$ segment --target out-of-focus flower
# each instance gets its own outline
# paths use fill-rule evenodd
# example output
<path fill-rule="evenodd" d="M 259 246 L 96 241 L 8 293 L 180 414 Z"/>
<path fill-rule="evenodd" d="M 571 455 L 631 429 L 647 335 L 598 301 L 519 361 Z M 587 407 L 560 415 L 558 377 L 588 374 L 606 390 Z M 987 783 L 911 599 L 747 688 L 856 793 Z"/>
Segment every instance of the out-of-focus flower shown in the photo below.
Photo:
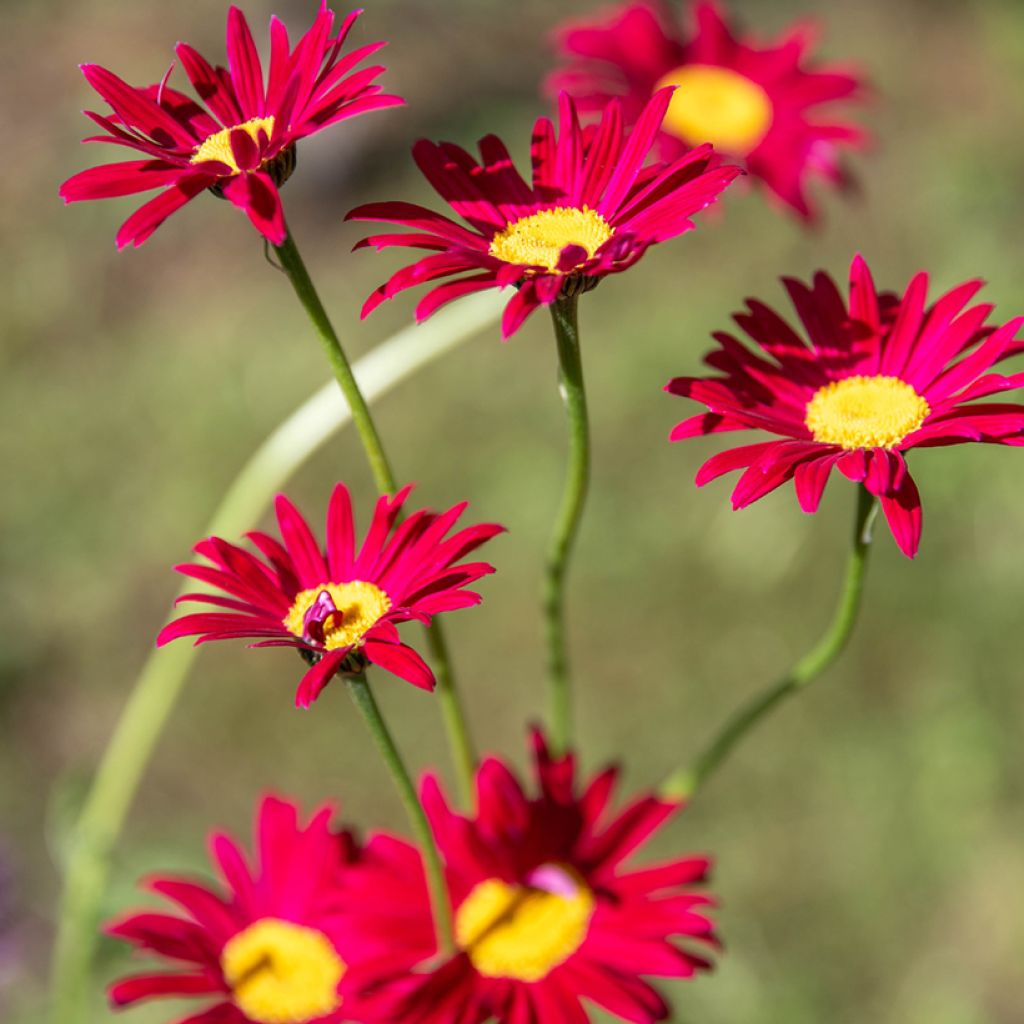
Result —
<path fill-rule="evenodd" d="M 278 190 L 294 169 L 296 142 L 344 119 L 404 102 L 397 97 L 383 94 L 374 80 L 385 68 L 377 66 L 356 70 L 358 65 L 385 44 L 375 43 L 342 55 L 343 44 L 359 12 L 346 16 L 334 33 L 335 14 L 323 1 L 311 27 L 292 49 L 285 26 L 275 17 L 271 19 L 269 68 L 266 79 L 246 18 L 236 6 L 229 10 L 226 41 L 229 67 L 215 67 L 190 46 L 181 42 L 175 51 L 201 102 L 197 102 L 167 85 L 170 70 L 161 83 L 136 89 L 97 64 L 81 66 L 87 81 L 111 107 L 110 115 L 85 112 L 105 133 L 85 140 L 125 146 L 144 154 L 144 159 L 95 167 L 75 175 L 61 186 L 61 196 L 68 202 L 115 197 L 158 189 L 162 192 L 131 215 L 117 233 L 117 246 L 141 245 L 166 218 L 204 190 L 211 189 L 243 210 L 261 233 L 273 244 L 282 244 L 287 233 Z"/>
<path fill-rule="evenodd" d="M 479 604 L 481 597 L 465 587 L 494 570 L 488 563 L 459 561 L 504 529 L 494 523 L 471 526 L 447 536 L 467 506 L 464 502 L 440 514 L 420 509 L 399 524 L 398 519 L 411 488 L 378 500 L 370 527 L 358 552 L 355 546 L 355 526 L 349 490 L 339 482 L 332 495 L 327 515 L 325 552 L 303 518 L 287 497 L 276 498 L 276 513 L 283 544 L 264 532 L 246 534 L 263 558 L 214 536 L 200 542 L 193 550 L 211 563 L 177 565 L 177 571 L 216 588 L 223 593 L 191 593 L 178 600 L 211 604 L 222 611 L 190 614 L 168 624 L 159 635 L 158 646 L 183 636 L 198 636 L 196 643 L 229 638 L 253 638 L 255 647 L 292 647 L 302 652 L 312 664 L 299 685 L 295 703 L 308 708 L 337 671 L 362 672 L 369 661 L 420 687 L 433 689 L 434 674 L 415 650 L 401 642 L 395 625 L 413 618 L 429 626 L 433 615 Z"/>
<path fill-rule="evenodd" d="M 927 305 L 928 275 L 917 273 L 902 297 L 877 293 L 866 262 L 858 255 L 851 265 L 848 302 L 828 275 L 819 272 L 810 286 L 788 279 L 784 281 L 808 340 L 767 306 L 753 300 L 735 320 L 756 346 L 756 353 L 727 332 L 715 335 L 720 347 L 704 359 L 721 377 L 676 377 L 665 390 L 705 404 L 708 410 L 677 425 L 672 440 L 729 431 L 754 430 L 779 438 L 727 450 L 708 459 L 697 475 L 698 487 L 732 470 L 744 469 L 732 496 L 734 508 L 744 508 L 792 478 L 802 510 L 815 513 L 833 466 L 877 496 L 899 548 L 910 558 L 918 549 L 922 519 L 919 495 L 903 456 L 911 449 L 975 442 L 1024 445 L 1024 405 L 974 401 L 1024 386 L 1024 374 L 993 374 L 991 367 L 1022 350 L 1015 338 L 1024 321 L 1020 316 L 995 330 L 986 324 L 992 305 L 969 305 L 982 283 L 970 280 Z"/>
<path fill-rule="evenodd" d="M 605 106 L 599 127 L 581 128 L 573 100 L 561 96 L 559 130 L 545 117 L 536 122 L 532 145 L 532 185 L 523 181 L 502 141 L 491 135 L 479 141 L 481 163 L 455 144 L 419 141 L 413 149 L 414 159 L 430 183 L 470 228 L 420 206 L 390 201 L 358 207 L 348 215 L 349 219 L 386 222 L 412 228 L 413 233 L 375 235 L 356 246 L 409 247 L 435 252 L 399 271 L 370 297 L 363 309 L 364 318 L 383 301 L 409 288 L 444 278 L 458 277 L 431 290 L 416 307 L 416 319 L 421 322 L 446 303 L 475 291 L 512 285 L 518 288 L 505 310 L 501 333 L 508 339 L 534 310 L 569 292 L 589 289 L 605 276 L 624 271 L 638 261 L 649 246 L 675 237 L 695 227 L 691 217 L 712 203 L 740 171 L 725 165 L 709 171 L 711 147 L 700 147 L 667 164 L 644 166 L 672 96 L 666 89 L 646 102 L 630 135 L 626 135 L 621 106 L 616 100 Z"/>
<path fill-rule="evenodd" d="M 549 79 L 552 91 L 565 90 L 577 98 L 582 110 L 601 110 L 611 97 L 621 97 L 628 122 L 636 119 L 653 93 L 669 84 L 677 87 L 662 127 L 660 142 L 663 155 L 670 160 L 703 143 L 712 143 L 717 151 L 739 162 L 788 207 L 806 219 L 814 215 L 806 192 L 809 179 L 818 175 L 842 186 L 849 180 L 840 160 L 841 149 L 861 147 L 865 137 L 859 128 L 836 117 L 831 108 L 837 101 L 859 99 L 864 89 L 859 75 L 851 69 L 811 62 L 808 53 L 815 36 L 807 24 L 796 25 L 774 44 L 764 44 L 731 29 L 719 4 L 701 1 L 694 6 L 696 31 L 672 26 L 672 19 L 657 0 L 622 5 L 598 19 L 567 24 L 557 34 L 558 46 L 569 62 Z"/>
<path fill-rule="evenodd" d="M 182 1017 L 180 1024 L 332 1024 L 349 1019 L 347 998 L 358 974 L 359 947 L 344 925 L 342 878 L 360 854 L 350 835 L 330 829 L 331 807 L 320 808 L 305 828 L 300 825 L 297 806 L 269 796 L 259 806 L 256 827 L 257 861 L 252 865 L 232 839 L 222 833 L 211 837 L 211 854 L 228 889 L 180 878 L 160 877 L 149 880 L 146 887 L 180 907 L 182 915 L 145 911 L 122 918 L 108 926 L 107 932 L 136 946 L 141 953 L 167 961 L 171 969 L 135 975 L 112 984 L 109 995 L 114 1006 L 123 1007 L 157 997 L 197 997 L 214 1001 L 194 1016 Z"/>
<path fill-rule="evenodd" d="M 574 755 L 552 758 L 540 733 L 533 734 L 536 795 L 529 795 L 502 760 L 486 759 L 477 773 L 477 814 L 467 819 L 450 810 L 434 777 L 426 778 L 422 796 L 447 867 L 459 952 L 445 960 L 428 959 L 412 973 L 398 972 L 366 997 L 375 1017 L 415 1024 L 480 1024 L 489 1020 L 575 1024 L 589 1019 L 584 1000 L 628 1021 L 646 1024 L 667 1017 L 668 1006 L 642 976 L 687 978 L 710 965 L 693 947 L 716 947 L 712 924 L 705 915 L 712 898 L 693 889 L 708 873 L 706 857 L 687 857 L 639 870 L 624 864 L 681 806 L 644 795 L 617 813 L 608 812 L 617 772 L 608 768 L 577 791 Z M 385 905 L 417 910 L 416 945 L 395 951 L 406 964 L 414 953 L 430 956 L 435 950 L 423 948 L 426 923 L 430 921 L 430 907 L 416 850 L 388 843 L 389 859 L 358 867 L 348 878 L 356 920 L 370 921 Z M 397 942 L 406 929 L 390 929 Z"/>

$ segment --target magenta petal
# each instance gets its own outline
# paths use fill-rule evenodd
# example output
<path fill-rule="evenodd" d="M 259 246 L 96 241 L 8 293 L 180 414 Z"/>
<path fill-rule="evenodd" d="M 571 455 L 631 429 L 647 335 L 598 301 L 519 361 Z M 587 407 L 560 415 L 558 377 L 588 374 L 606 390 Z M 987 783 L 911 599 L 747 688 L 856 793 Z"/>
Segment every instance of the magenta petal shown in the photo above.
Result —
<path fill-rule="evenodd" d="M 231 178 L 224 186 L 224 195 L 235 205 L 245 212 L 259 232 L 273 245 L 282 245 L 288 235 L 278 190 L 268 175 L 263 171 L 254 173 L 244 173 Z"/>
<path fill-rule="evenodd" d="M 335 673 L 352 648 L 343 648 L 338 650 L 325 653 L 321 659 L 306 672 L 297 689 L 295 702 L 297 707 L 304 709 L 308 709 L 332 679 Z"/>
<path fill-rule="evenodd" d="M 918 550 L 922 528 L 922 514 L 919 493 L 915 484 L 909 473 L 905 473 L 900 488 L 893 494 L 880 497 L 880 504 L 894 538 L 901 552 L 909 558 L 914 558 Z"/>
<path fill-rule="evenodd" d="M 224 990 L 213 982 L 207 974 L 195 974 L 191 975 L 164 973 L 160 974 L 141 975 L 125 979 L 112 985 L 109 990 L 109 998 L 115 1007 L 124 1007 L 145 999 L 173 995 L 204 995 L 216 993 Z"/>
<path fill-rule="evenodd" d="M 427 664 L 413 649 L 401 644 L 394 644 L 372 640 L 367 640 L 362 649 L 370 661 L 382 668 L 424 690 L 433 690 L 436 684 L 435 677 Z"/>
<path fill-rule="evenodd" d="M 144 205 L 128 218 L 120 228 L 116 237 L 116 244 L 120 250 L 130 244 L 137 247 L 143 244 L 168 217 L 202 192 L 216 181 L 216 177 L 206 172 L 197 172 L 182 175 L 177 182 Z"/>
<path fill-rule="evenodd" d="M 794 483 L 800 508 L 806 513 L 812 514 L 817 511 L 831 471 L 839 456 L 831 455 L 824 456 L 806 461 L 796 468 L 794 476 Z"/>
<path fill-rule="evenodd" d="M 159 160 L 142 160 L 103 165 L 82 171 L 63 183 L 60 189 L 60 196 L 67 203 L 115 197 L 146 191 L 172 184 L 184 173 L 181 167 Z"/>
<path fill-rule="evenodd" d="M 538 307 L 540 303 L 533 282 L 526 282 L 513 296 L 507 305 L 503 314 L 501 327 L 503 340 L 507 340 L 518 331 L 525 321 Z"/>

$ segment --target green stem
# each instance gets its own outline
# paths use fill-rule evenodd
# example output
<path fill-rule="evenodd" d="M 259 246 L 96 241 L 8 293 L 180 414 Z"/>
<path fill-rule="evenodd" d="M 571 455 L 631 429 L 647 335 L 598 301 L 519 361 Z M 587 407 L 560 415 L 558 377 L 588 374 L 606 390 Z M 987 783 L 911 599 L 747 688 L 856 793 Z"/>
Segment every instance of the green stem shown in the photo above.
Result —
<path fill-rule="evenodd" d="M 339 386 L 349 406 L 378 490 L 382 494 L 394 495 L 398 488 L 394 473 L 386 454 L 373 417 L 353 373 L 341 342 L 321 301 L 290 230 L 284 243 L 275 247 L 281 263 L 323 346 Z M 456 690 L 451 661 L 441 623 L 435 621 L 427 631 L 427 638 L 438 677 L 438 695 L 450 745 L 464 792 L 471 791 L 475 768 L 475 759 L 469 739 L 468 725 Z"/>
<path fill-rule="evenodd" d="M 667 798 L 683 800 L 691 798 L 703 785 L 753 727 L 789 697 L 810 685 L 832 664 L 846 646 L 856 622 L 862 599 L 868 553 L 870 549 L 872 521 L 877 510 L 876 500 L 865 487 L 859 486 L 851 551 L 848 557 L 844 582 L 840 600 L 831 624 L 820 640 L 795 666 L 790 672 L 769 689 L 758 695 L 730 719 L 721 731 L 689 768 L 677 770 L 661 787 L 661 794 Z"/>
<path fill-rule="evenodd" d="M 450 953 L 454 947 L 452 918 L 443 869 L 436 842 L 413 782 L 382 715 L 365 676 L 359 675 L 346 677 L 346 683 L 354 703 L 363 716 L 369 730 L 391 774 L 423 854 L 439 949 L 443 953 Z"/>
<path fill-rule="evenodd" d="M 118 839 L 146 769 L 200 649 L 180 643 L 152 651 L 119 718 L 112 738 L 104 752 L 74 830 L 73 842 L 67 856 L 52 971 L 52 1024 L 79 1024 L 90 1019 L 90 974 L 97 938 L 101 904 L 107 890 L 111 852 Z M 352 417 L 332 383 L 317 392 L 271 434 L 251 456 L 223 498 L 204 535 L 236 536 L 253 527 L 275 492 Z M 496 295 L 486 294 L 453 306 L 422 327 L 405 329 L 363 357 L 356 368 L 358 380 L 371 400 L 383 395 L 421 368 L 498 319 L 504 302 Z"/>
<path fill-rule="evenodd" d="M 339 386 L 350 408 L 353 420 L 366 454 L 378 490 L 382 493 L 392 494 L 397 490 L 394 476 L 374 421 L 338 336 L 321 301 L 290 231 L 282 245 L 275 247 L 282 265 L 322 344 Z"/>
<path fill-rule="evenodd" d="M 454 761 L 463 804 L 467 808 L 473 808 L 475 797 L 475 779 L 477 760 L 460 694 L 454 683 L 451 672 L 451 660 L 448 653 L 445 635 L 436 622 L 427 632 L 435 665 L 437 682 L 436 696 L 440 704 Z"/>
<path fill-rule="evenodd" d="M 572 739 L 572 711 L 565 617 L 565 585 L 570 558 L 581 520 L 590 476 L 590 443 L 587 407 L 578 331 L 578 295 L 558 299 L 551 307 L 559 359 L 561 390 L 569 422 L 569 451 L 567 475 L 562 502 L 548 549 L 543 595 L 543 605 L 546 622 L 549 667 L 551 742 L 556 752 L 565 751 Z"/>

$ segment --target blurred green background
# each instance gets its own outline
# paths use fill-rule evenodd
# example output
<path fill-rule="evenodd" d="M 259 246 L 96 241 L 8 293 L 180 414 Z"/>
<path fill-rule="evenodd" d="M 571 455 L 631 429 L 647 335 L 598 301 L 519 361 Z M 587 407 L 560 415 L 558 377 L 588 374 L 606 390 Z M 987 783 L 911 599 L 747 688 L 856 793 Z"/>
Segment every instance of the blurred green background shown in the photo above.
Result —
<path fill-rule="evenodd" d="M 222 55 L 224 5 L 210 0 L 4 0 L 0 53 L 0 123 L 3 129 L 0 393 L 2 649 L 0 653 L 0 844 L 16 876 L 16 964 L 0 971 L 0 1019 L 38 1022 L 57 897 L 61 824 L 102 750 L 178 584 L 170 566 L 185 557 L 247 453 L 327 376 L 321 354 L 284 279 L 267 266 L 255 234 L 228 204 L 201 197 L 139 250 L 117 255 L 112 238 L 133 200 L 61 208 L 58 183 L 108 153 L 76 146 L 88 126 L 78 110 L 94 102 L 75 64 L 94 60 L 139 83 L 160 77 L 177 38 Z M 859 248 L 889 288 L 924 266 L 942 288 L 980 274 L 1003 321 L 1024 308 L 1020 239 L 1024 225 L 1024 10 L 1018 2 L 734 2 L 752 28 L 771 33 L 811 7 L 824 28 L 824 54 L 860 63 L 876 86 L 864 118 L 877 142 L 858 162 L 862 195 L 824 198 L 825 224 L 810 234 L 751 194 L 729 196 L 725 211 L 583 300 L 582 324 L 595 436 L 595 483 L 572 580 L 572 637 L 585 765 L 623 758 L 629 787 L 650 785 L 692 752 L 744 697 L 786 669 L 823 627 L 836 593 L 854 493 L 836 478 L 817 517 L 802 516 L 788 487 L 739 515 L 730 512 L 725 482 L 697 493 L 691 478 L 716 442 L 669 446 L 666 432 L 691 406 L 659 391 L 669 376 L 694 371 L 713 331 L 751 294 L 781 305 L 780 274 L 843 273 Z M 675 990 L 680 1024 L 1018 1024 L 1024 1014 L 1024 702 L 1019 653 L 1024 535 L 1021 451 L 978 447 L 925 451 L 914 462 L 927 517 L 921 556 L 910 564 L 880 530 L 861 624 L 843 664 L 762 728 L 682 818 L 661 850 L 713 850 L 726 951 L 715 974 Z M 523 761 L 523 725 L 542 705 L 538 562 L 560 489 L 565 443 L 548 322 L 540 314 L 506 347 L 490 330 L 381 402 L 379 420 L 401 476 L 418 482 L 424 503 L 470 499 L 474 516 L 511 527 L 488 551 L 500 573 L 484 584 L 485 605 L 450 618 L 450 632 L 479 743 Z M 545 37 L 561 17 L 593 10 L 593 0 L 369 0 L 356 40 L 390 39 L 388 85 L 409 99 L 408 109 L 366 117 L 305 143 L 285 201 L 295 233 L 352 353 L 363 353 L 410 319 L 412 300 L 400 298 L 360 325 L 357 308 L 403 255 L 348 254 L 362 230 L 341 218 L 357 202 L 398 197 L 435 203 L 407 154 L 419 134 L 467 143 L 496 129 L 523 155 L 533 118 L 544 109 L 535 86 L 552 61 Z M 249 652 L 228 643 L 204 651 L 150 770 L 117 855 L 107 914 L 132 905 L 141 872 L 204 865 L 203 837 L 214 823 L 248 834 L 254 800 L 268 787 L 314 801 L 335 797 L 359 826 L 405 829 L 401 810 L 340 687 L 305 714 L 290 707 L 300 667 L 287 652 Z M 448 768 L 432 699 L 382 677 L 378 691 L 414 763 Z M 373 488 L 352 435 L 341 436 L 304 469 L 289 490 L 316 511 L 340 476 L 368 503 Z M 314 3 L 280 0 L 273 6 L 296 30 L 306 27 Z M 125 951 L 110 942 L 100 952 L 104 979 L 126 969 Z M 168 1004 L 125 1016 L 142 1024 L 173 1018 Z M 270 2 L 246 4 L 260 40 Z M 97 980 L 95 1020 L 109 1019 Z"/>

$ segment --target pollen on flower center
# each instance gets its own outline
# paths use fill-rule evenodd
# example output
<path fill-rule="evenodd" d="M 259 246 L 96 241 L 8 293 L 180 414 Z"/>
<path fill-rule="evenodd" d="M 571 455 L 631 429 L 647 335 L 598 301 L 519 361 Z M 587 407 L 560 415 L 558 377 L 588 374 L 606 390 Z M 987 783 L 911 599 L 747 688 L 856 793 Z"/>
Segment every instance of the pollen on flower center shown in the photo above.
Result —
<path fill-rule="evenodd" d="M 338 1009 L 342 1001 L 336 990 L 347 969 L 329 939 L 319 931 L 274 918 L 263 918 L 230 939 L 222 951 L 220 962 L 225 980 L 231 989 L 233 1002 L 255 1024 L 299 1024 L 318 1019 Z"/>
<path fill-rule="evenodd" d="M 567 246 L 577 246 L 585 250 L 587 259 L 592 259 L 600 248 L 613 236 L 615 229 L 597 212 L 585 206 L 580 208 L 574 207 L 558 207 L 530 215 L 511 223 L 493 238 L 489 250 L 491 255 L 507 263 L 542 267 L 552 273 L 557 272 L 561 253 Z"/>
<path fill-rule="evenodd" d="M 805 423 L 816 441 L 852 449 L 880 447 L 890 448 L 921 427 L 930 412 L 929 403 L 906 382 L 896 377 L 882 375 L 874 376 L 857 375 L 833 382 L 819 389 L 807 404 Z"/>
<path fill-rule="evenodd" d="M 294 635 L 330 650 L 360 645 L 366 632 L 392 608 L 392 602 L 387 593 L 372 583 L 356 580 L 339 584 L 329 583 L 299 592 L 295 597 L 292 607 L 283 621 L 284 627 Z"/>
<path fill-rule="evenodd" d="M 694 64 L 678 68 L 659 80 L 656 89 L 676 85 L 663 125 L 665 130 L 693 145 L 712 143 L 716 149 L 733 154 L 746 155 L 762 141 L 773 121 L 773 104 L 767 92 L 759 85 L 745 76 L 728 68 L 711 65 Z"/>
<path fill-rule="evenodd" d="M 553 887 L 538 879 L 536 885 L 511 885 L 499 879 L 489 879 L 476 885 L 457 910 L 455 922 L 456 942 L 467 954 L 475 969 L 483 976 L 534 982 L 541 980 L 578 950 L 586 937 L 595 906 L 593 894 L 567 870 L 556 866 L 547 866 L 539 871 L 560 876 L 561 884 Z"/>
<path fill-rule="evenodd" d="M 231 136 L 234 131 L 242 130 L 259 146 L 261 131 L 268 141 L 273 133 L 275 121 L 273 116 L 252 118 L 245 122 L 222 130 L 206 138 L 196 149 L 190 162 L 194 164 L 206 161 L 217 161 L 230 167 L 235 174 L 240 173 L 240 169 L 234 157 L 231 145 Z"/>

